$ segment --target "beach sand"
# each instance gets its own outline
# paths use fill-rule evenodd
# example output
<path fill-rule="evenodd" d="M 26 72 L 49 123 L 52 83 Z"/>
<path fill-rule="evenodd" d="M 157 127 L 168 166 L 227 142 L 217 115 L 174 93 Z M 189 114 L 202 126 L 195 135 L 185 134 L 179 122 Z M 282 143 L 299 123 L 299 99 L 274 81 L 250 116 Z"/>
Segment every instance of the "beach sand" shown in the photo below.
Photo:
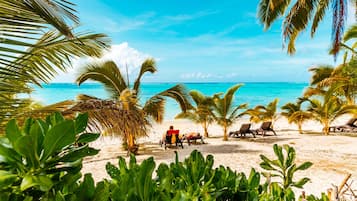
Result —
<path fill-rule="evenodd" d="M 261 161 L 259 155 L 264 154 L 270 158 L 274 157 L 273 148 L 274 143 L 280 145 L 287 144 L 295 148 L 297 155 L 296 162 L 299 164 L 306 161 L 311 161 L 314 165 L 307 170 L 296 174 L 296 178 L 308 177 L 312 180 L 304 186 L 304 191 L 308 194 L 313 194 L 318 195 L 334 185 L 339 185 L 348 173 L 352 173 L 352 179 L 357 181 L 357 137 L 349 136 L 344 136 L 333 133 L 329 136 L 325 136 L 320 133 L 322 126 L 317 122 L 312 121 L 306 122 L 303 126 L 305 134 L 299 134 L 295 125 L 289 125 L 285 118 L 279 118 L 276 122 L 274 128 L 277 132 L 277 136 L 258 136 L 254 138 L 249 135 L 244 138 L 229 138 L 229 141 L 223 141 L 223 133 L 222 128 L 217 125 L 211 125 L 209 129 L 210 137 L 205 139 L 206 144 L 196 144 L 189 146 L 185 142 L 184 149 L 178 148 L 169 148 L 165 151 L 158 143 L 163 133 L 172 125 L 182 133 L 197 132 L 203 133 L 201 126 L 185 120 L 178 120 L 166 121 L 162 124 L 157 124 L 153 125 L 149 136 L 138 140 L 140 145 L 139 154 L 137 157 L 138 163 L 149 157 L 154 157 L 157 165 L 162 162 L 167 163 L 173 162 L 175 156 L 174 151 L 178 151 L 180 160 L 182 160 L 190 154 L 192 150 L 197 149 L 205 155 L 210 154 L 214 156 L 215 167 L 221 165 L 230 167 L 231 169 L 249 174 L 251 167 L 259 171 L 264 171 L 258 166 Z M 109 178 L 105 170 L 105 164 L 108 162 L 117 165 L 119 155 L 126 158 L 126 152 L 122 150 L 120 138 L 115 137 L 102 137 L 90 145 L 92 146 L 101 149 L 100 153 L 93 157 L 86 158 L 82 172 L 85 173 L 93 173 L 93 177 L 98 181 L 104 178 Z M 241 124 L 249 122 L 247 118 L 239 121 L 228 130 L 238 130 Z M 334 124 L 341 125 L 348 121 L 348 117 L 345 116 L 337 120 Z M 258 128 L 261 124 L 253 124 L 253 128 Z M 357 189 L 357 185 L 353 184 L 354 189 Z M 299 195 L 301 190 L 295 190 Z"/>

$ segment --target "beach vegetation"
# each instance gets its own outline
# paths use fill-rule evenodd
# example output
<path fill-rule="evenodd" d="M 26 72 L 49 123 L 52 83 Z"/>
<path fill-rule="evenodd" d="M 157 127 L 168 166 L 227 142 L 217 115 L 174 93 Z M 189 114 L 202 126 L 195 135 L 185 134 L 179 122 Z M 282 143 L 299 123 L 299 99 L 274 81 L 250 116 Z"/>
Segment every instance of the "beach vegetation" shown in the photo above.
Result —
<path fill-rule="evenodd" d="M 277 109 L 278 107 L 278 103 L 279 99 L 277 98 L 271 102 L 266 105 L 267 106 L 262 105 L 258 105 L 253 108 L 249 109 L 247 109 L 244 113 L 244 115 L 249 115 L 250 117 L 250 121 L 257 123 L 259 122 L 266 121 L 271 121 L 273 127 L 274 123 L 278 117 Z"/>
<path fill-rule="evenodd" d="M 301 102 L 307 102 L 309 103 L 307 111 L 311 113 L 313 119 L 319 122 L 324 126 L 322 131 L 325 135 L 329 135 L 329 128 L 331 123 L 337 118 L 341 116 L 346 114 L 350 114 L 355 115 L 357 112 L 357 105 L 349 105 L 344 102 L 341 98 L 335 95 L 336 87 L 340 87 L 335 85 L 335 87 L 331 87 L 321 95 L 316 95 L 309 97 L 301 98 Z"/>
<path fill-rule="evenodd" d="M 329 0 L 321 1 L 311 0 L 307 1 L 273 0 L 260 0 L 258 8 L 258 19 L 264 26 L 265 31 L 270 28 L 274 21 L 277 21 L 280 17 L 284 18 L 282 22 L 282 34 L 284 43 L 284 47 L 287 43 L 287 52 L 291 54 L 295 53 L 295 42 L 300 33 L 307 29 L 308 25 L 311 24 L 310 36 L 313 37 L 321 21 L 327 16 L 332 16 L 332 37 L 331 53 L 336 56 L 340 49 L 347 17 L 347 9 L 350 3 L 354 3 L 356 1 L 349 1 Z M 332 15 L 326 15 L 330 8 L 331 6 Z"/>
<path fill-rule="evenodd" d="M 146 59 L 142 64 L 139 72 L 133 84 L 130 83 L 121 72 L 119 68 L 114 61 L 95 62 L 91 62 L 84 65 L 76 81 L 79 86 L 84 82 L 89 80 L 98 82 L 102 84 L 110 95 L 112 101 L 117 102 L 121 109 L 135 115 L 139 122 L 143 122 L 144 129 L 138 130 L 137 127 L 131 127 L 130 125 L 117 129 L 119 127 L 111 126 L 107 127 L 105 122 L 107 117 L 97 118 L 107 131 L 108 132 L 122 136 L 130 152 L 137 152 L 136 138 L 147 135 L 145 127 L 150 126 L 152 121 L 161 123 L 163 120 L 165 109 L 166 98 L 171 98 L 177 102 L 183 112 L 192 107 L 189 101 L 189 97 L 184 86 L 180 84 L 173 86 L 168 89 L 154 95 L 144 102 L 140 100 L 141 80 L 146 73 L 154 73 L 157 71 L 155 59 Z M 123 116 L 119 115 L 108 118 L 115 118 L 119 121 L 122 121 Z M 93 97 L 94 99 L 99 101 L 101 99 Z M 88 96 L 86 96 L 88 100 L 92 99 Z M 96 115 L 100 116 L 101 112 Z"/>
<path fill-rule="evenodd" d="M 310 70 L 313 74 L 311 79 L 310 86 L 311 86 L 307 92 L 305 92 L 305 96 L 310 96 L 316 94 L 320 94 L 332 87 L 332 88 L 336 88 L 334 94 L 344 99 L 348 105 L 354 105 L 357 95 L 357 62 L 356 58 L 352 58 L 351 60 L 346 63 L 342 63 L 335 68 L 331 66 L 319 66 L 311 68 Z"/>
<path fill-rule="evenodd" d="M 293 123 L 297 125 L 299 133 L 302 134 L 303 132 L 302 128 L 302 124 L 306 121 L 310 120 L 312 118 L 312 114 L 308 111 L 302 109 L 302 102 L 298 100 L 296 103 L 292 103 L 290 102 L 281 107 L 282 110 L 281 115 L 287 118 L 289 124 Z"/>
<path fill-rule="evenodd" d="M 79 20 L 74 4 L 68 1 L 61 0 L 59 1 L 0 1 L 1 19 L 0 39 L 2 46 L 0 49 L 0 87 L 1 94 L 0 99 L 0 121 L 1 129 L 11 119 L 20 116 L 24 116 L 23 112 L 28 110 L 33 101 L 29 98 L 24 98 L 18 95 L 30 94 L 34 90 L 33 86 L 40 86 L 44 83 L 48 83 L 59 71 L 66 71 L 71 65 L 73 57 L 92 56 L 97 57 L 101 55 L 103 49 L 107 48 L 110 41 L 106 35 L 87 32 L 78 32 L 76 28 L 79 24 Z"/>
<path fill-rule="evenodd" d="M 206 96 L 200 92 L 196 90 L 193 90 L 189 92 L 189 93 L 194 103 L 194 104 L 191 109 L 176 115 L 175 119 L 188 119 L 194 122 L 194 123 L 201 124 L 204 131 L 204 135 L 205 137 L 209 137 L 208 130 L 209 125 L 213 123 L 214 121 L 214 115 L 212 111 L 213 103 L 213 98 L 209 96 Z"/>
<path fill-rule="evenodd" d="M 296 200 L 293 188 L 302 188 L 310 179 L 305 177 L 297 181 L 294 181 L 294 174 L 298 171 L 306 170 L 312 166 L 312 162 L 305 162 L 300 165 L 295 164 L 295 160 L 296 156 L 295 149 L 288 145 L 278 146 L 276 143 L 273 147 L 274 153 L 277 158 L 273 160 L 268 158 L 264 155 L 260 155 L 260 157 L 263 162 L 260 163 L 261 168 L 269 172 L 263 172 L 262 174 L 267 180 L 264 186 L 265 190 L 265 194 L 263 194 L 263 198 L 267 200 L 280 198 L 279 200 L 293 201 Z M 273 178 L 278 178 L 278 181 L 272 181 Z"/>
<path fill-rule="evenodd" d="M 228 89 L 225 94 L 221 93 L 214 94 L 213 97 L 213 112 L 215 120 L 223 129 L 224 134 L 223 138 L 224 142 L 228 140 L 228 129 L 237 119 L 243 115 L 244 114 L 239 112 L 239 111 L 247 108 L 247 104 L 243 104 L 237 105 L 234 104 L 234 96 L 237 90 L 242 86 L 244 85 L 241 84 L 236 84 Z"/>
<path fill-rule="evenodd" d="M 85 132 L 87 126 L 88 114 L 80 114 L 74 119 L 66 119 L 59 113 L 54 113 L 44 120 L 40 119 L 28 118 L 22 127 L 18 126 L 16 120 L 9 121 L 6 127 L 6 135 L 0 138 L 0 188 L 1 200 L 39 200 L 46 199 L 53 200 L 58 197 L 75 198 L 77 190 L 82 189 L 77 181 L 81 178 L 82 161 L 84 157 L 96 155 L 100 150 L 89 147 L 88 143 L 97 139 L 99 134 Z"/>
<path fill-rule="evenodd" d="M 66 119 L 59 113 L 55 113 L 43 120 L 28 118 L 23 127 L 19 127 L 14 119 L 9 122 L 6 129 L 6 135 L 0 139 L 0 184 L 1 200 L 137 200 L 269 200 L 279 198 L 278 200 L 292 200 L 295 196 L 291 188 L 296 187 L 302 188 L 308 180 L 307 178 L 295 181 L 294 172 L 307 169 L 312 165 L 309 161 L 299 165 L 295 165 L 295 150 L 287 145 L 281 146 L 274 145 L 274 152 L 278 159 L 270 159 L 265 156 L 261 155 L 262 162 L 261 167 L 270 172 L 261 173 L 252 168 L 249 175 L 231 170 L 230 168 L 221 166 L 214 168 L 214 158 L 211 154 L 205 157 L 195 149 L 185 161 L 179 161 L 177 151 L 174 162 L 170 164 L 161 163 L 157 168 L 153 157 L 143 160 L 141 164 L 137 163 L 135 155 L 131 154 L 128 164 L 124 157 L 119 157 L 118 166 L 108 163 L 106 165 L 106 170 L 110 178 L 95 182 L 91 174 L 86 174 L 82 179 L 81 172 L 83 157 L 96 155 L 100 151 L 89 147 L 89 143 L 97 139 L 100 134 L 86 133 L 88 118 L 88 114 L 81 114 L 72 120 Z M 282 182 L 271 182 L 270 178 L 280 175 Z M 307 196 L 308 200 L 320 200 L 322 199 L 312 196 Z M 267 177 L 266 183 L 261 181 L 262 175 Z M 284 148 L 286 154 L 282 153 Z"/>

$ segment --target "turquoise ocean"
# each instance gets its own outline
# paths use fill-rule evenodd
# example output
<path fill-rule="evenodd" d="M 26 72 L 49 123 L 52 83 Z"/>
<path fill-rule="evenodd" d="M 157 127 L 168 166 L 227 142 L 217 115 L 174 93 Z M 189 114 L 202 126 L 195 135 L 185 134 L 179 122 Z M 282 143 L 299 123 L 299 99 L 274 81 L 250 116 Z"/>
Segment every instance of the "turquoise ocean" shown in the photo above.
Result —
<path fill-rule="evenodd" d="M 265 105 L 277 98 L 279 98 L 279 106 L 281 106 L 288 102 L 295 102 L 296 98 L 301 96 L 304 89 L 309 85 L 305 83 L 269 82 L 247 82 L 236 92 L 235 99 L 235 104 L 248 103 L 250 108 L 259 105 Z M 44 104 L 51 104 L 65 100 L 74 100 L 78 94 L 86 94 L 102 98 L 108 98 L 109 96 L 104 89 L 102 85 L 95 83 L 86 83 L 79 86 L 72 83 L 53 83 L 42 86 L 42 88 L 36 87 L 34 92 L 30 97 Z M 212 95 L 219 92 L 224 92 L 236 83 L 184 83 L 188 90 L 198 90 L 207 95 Z M 142 83 L 140 98 L 143 102 L 152 96 L 175 85 L 176 83 Z M 169 100 L 168 99 L 165 110 L 165 119 L 174 119 L 175 115 L 179 113 L 180 110 L 175 101 Z"/>

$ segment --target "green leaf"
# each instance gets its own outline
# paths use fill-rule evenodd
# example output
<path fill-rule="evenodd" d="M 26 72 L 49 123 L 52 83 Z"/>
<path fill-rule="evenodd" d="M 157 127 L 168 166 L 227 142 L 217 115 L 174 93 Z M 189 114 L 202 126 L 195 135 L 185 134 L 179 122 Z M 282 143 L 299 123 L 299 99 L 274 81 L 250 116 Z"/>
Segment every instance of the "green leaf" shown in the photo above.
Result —
<path fill-rule="evenodd" d="M 58 161 L 63 162 L 73 162 L 83 158 L 87 156 L 91 156 L 96 155 L 99 151 L 99 150 L 92 148 L 91 148 L 86 145 L 87 146 L 83 146 L 75 150 L 70 152 L 59 159 Z"/>
<path fill-rule="evenodd" d="M 20 190 L 23 191 L 32 187 L 38 187 L 38 189 L 45 192 L 50 190 L 53 185 L 53 184 L 50 178 L 45 175 L 39 175 L 35 176 L 31 175 L 26 175 L 23 179 L 20 186 Z"/>
<path fill-rule="evenodd" d="M 28 135 L 20 137 L 14 144 L 14 149 L 23 156 L 26 157 L 26 160 L 32 168 L 38 168 L 40 164 L 39 160 L 39 156 L 37 154 L 37 149 L 36 144 L 31 136 Z"/>
<path fill-rule="evenodd" d="M 278 158 L 279 163 L 278 163 L 280 168 L 283 168 L 284 166 L 284 156 L 282 151 L 282 147 L 277 145 L 278 144 L 274 144 L 273 147 L 274 152 L 275 154 Z"/>
<path fill-rule="evenodd" d="M 75 130 L 73 121 L 69 120 L 66 120 L 56 125 L 50 129 L 44 139 L 44 151 L 43 156 L 41 160 L 45 160 L 50 156 L 56 151 L 60 150 L 66 146 L 71 144 L 75 142 Z"/>
<path fill-rule="evenodd" d="M 309 168 L 314 164 L 310 162 L 306 162 L 302 164 L 295 169 L 298 170 L 305 170 Z"/>
<path fill-rule="evenodd" d="M 94 194 L 95 190 L 94 181 L 91 174 L 86 174 L 85 173 L 84 178 L 83 182 L 80 185 L 77 192 L 76 191 L 77 200 L 84 200 L 82 201 L 88 200 L 92 200 L 92 198 Z"/>
<path fill-rule="evenodd" d="M 43 145 L 42 147 L 42 145 L 44 138 L 44 131 L 42 127 L 40 122 L 36 120 L 32 126 L 31 126 L 29 134 L 32 138 L 34 145 L 33 145 L 36 151 L 36 154 L 39 156 L 41 153 Z"/>
<path fill-rule="evenodd" d="M 78 139 L 77 142 L 78 143 L 87 143 L 92 142 L 99 138 L 100 136 L 100 134 L 96 133 L 83 133 L 85 134 L 81 134 Z"/>
<path fill-rule="evenodd" d="M 113 179 L 118 179 L 120 177 L 120 173 L 119 169 L 110 163 L 108 162 L 106 165 L 106 170 L 109 176 Z"/>
<path fill-rule="evenodd" d="M 75 122 L 75 130 L 76 134 L 82 133 L 86 129 L 88 121 L 88 113 L 82 113 L 84 114 L 80 114 L 76 117 Z"/>
<path fill-rule="evenodd" d="M 303 187 L 306 183 L 310 181 L 310 179 L 308 178 L 303 178 L 301 179 L 297 182 L 296 182 L 292 185 L 298 188 L 303 188 Z"/>
<path fill-rule="evenodd" d="M 109 186 L 108 182 L 104 181 L 102 181 L 98 183 L 94 193 L 93 199 L 91 200 L 98 201 L 108 201 L 110 196 Z"/>
<path fill-rule="evenodd" d="M 13 184 L 17 179 L 18 178 L 17 175 L 16 175 L 4 170 L 0 170 L 0 189 L 5 189 Z"/>
<path fill-rule="evenodd" d="M 4 157 L 3 158 L 3 160 L 0 160 L 0 162 L 16 163 L 21 164 L 21 156 L 13 149 L 8 148 L 1 144 L 0 145 L 0 156 Z M 6 161 L 3 161 L 4 160 Z"/>
<path fill-rule="evenodd" d="M 30 130 L 31 127 L 34 121 L 35 120 L 31 118 L 27 118 L 29 119 L 26 119 L 24 125 L 23 124 L 22 129 L 23 133 L 28 134 L 29 134 Z"/>
<path fill-rule="evenodd" d="M 56 112 L 46 118 L 46 122 L 49 124 L 53 126 L 62 122 L 65 120 L 64 117 L 60 114 L 62 113 Z"/>
<path fill-rule="evenodd" d="M 9 121 L 6 127 L 6 136 L 10 141 L 13 145 L 14 144 L 16 140 L 22 136 L 21 130 L 20 129 L 17 124 L 15 119 Z"/>
<path fill-rule="evenodd" d="M 259 186 L 260 180 L 260 174 L 256 172 L 254 168 L 252 168 L 248 179 L 249 188 L 252 189 L 257 188 Z"/>

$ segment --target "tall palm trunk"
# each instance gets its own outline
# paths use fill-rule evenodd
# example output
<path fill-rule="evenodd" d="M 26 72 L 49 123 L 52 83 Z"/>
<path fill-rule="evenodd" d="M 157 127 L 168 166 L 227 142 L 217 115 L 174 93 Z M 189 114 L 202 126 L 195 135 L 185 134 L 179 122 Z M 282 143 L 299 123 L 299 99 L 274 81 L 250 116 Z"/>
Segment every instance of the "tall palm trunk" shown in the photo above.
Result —
<path fill-rule="evenodd" d="M 297 126 L 298 124 L 298 128 L 299 134 L 303 134 L 302 127 L 302 122 L 298 122 Z"/>
<path fill-rule="evenodd" d="M 323 132 L 325 135 L 329 135 L 329 121 L 328 120 L 324 120 L 323 123 Z"/>
<path fill-rule="evenodd" d="M 228 123 L 224 122 L 224 127 L 223 125 L 224 131 L 224 136 L 223 141 L 228 141 L 227 128 L 227 124 Z"/>
<path fill-rule="evenodd" d="M 204 130 L 204 137 L 209 137 L 208 132 L 208 125 L 206 121 L 205 121 L 202 126 L 203 126 Z"/>

